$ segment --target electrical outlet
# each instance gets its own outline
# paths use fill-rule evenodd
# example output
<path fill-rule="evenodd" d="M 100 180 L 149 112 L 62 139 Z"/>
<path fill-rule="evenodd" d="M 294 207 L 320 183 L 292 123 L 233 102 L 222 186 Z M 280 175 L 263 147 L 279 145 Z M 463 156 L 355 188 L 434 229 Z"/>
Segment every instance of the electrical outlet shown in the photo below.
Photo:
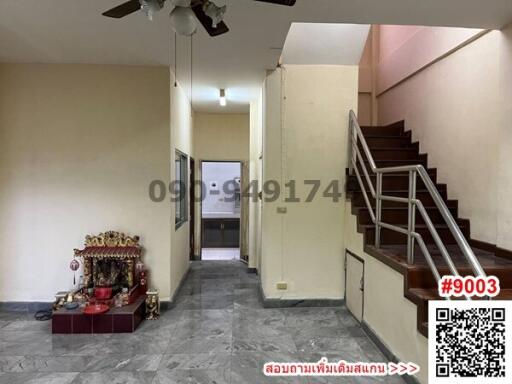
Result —
<path fill-rule="evenodd" d="M 287 290 L 287 283 L 285 282 L 278 282 L 276 285 L 278 290 Z"/>

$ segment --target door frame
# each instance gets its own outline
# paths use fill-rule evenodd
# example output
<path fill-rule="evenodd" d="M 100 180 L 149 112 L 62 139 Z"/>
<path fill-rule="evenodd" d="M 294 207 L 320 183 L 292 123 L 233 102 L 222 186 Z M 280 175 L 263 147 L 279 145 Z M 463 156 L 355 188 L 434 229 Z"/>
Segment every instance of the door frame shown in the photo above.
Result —
<path fill-rule="evenodd" d="M 365 263 L 364 259 L 360 257 L 348 249 L 345 249 L 344 271 L 345 275 L 344 286 L 345 284 L 345 305 L 348 311 L 357 321 L 362 323 L 364 319 L 364 314 L 365 292 L 364 288 L 365 274 Z M 362 280 L 363 278 L 362 300 L 361 321 L 358 320 L 348 307 L 347 302 L 347 274 L 348 270 L 347 263 L 348 256 L 350 256 L 362 263 Z"/>
<path fill-rule="evenodd" d="M 241 191 L 240 211 L 239 232 L 239 260 L 243 261 L 242 256 L 242 211 L 246 211 L 245 210 L 242 199 L 242 193 L 243 179 L 242 181 L 243 173 L 243 164 L 245 160 L 234 159 L 232 160 L 221 160 L 201 159 L 198 163 L 200 178 L 201 185 L 203 185 L 203 163 L 238 163 L 240 167 Z M 202 187 L 201 192 L 199 215 L 200 224 L 199 227 L 200 229 L 197 234 L 196 243 L 200 245 L 199 250 L 199 260 L 202 260 L 202 240 L 203 216 L 202 218 L 203 210 L 203 192 L 206 193 L 206 192 Z"/>
<path fill-rule="evenodd" d="M 195 249 L 195 218 L 196 187 L 195 178 L 195 161 L 193 157 L 189 156 L 189 184 L 190 182 L 189 191 L 189 223 L 190 221 L 189 230 L 190 231 L 189 238 L 189 254 L 190 260 L 196 260 Z"/>

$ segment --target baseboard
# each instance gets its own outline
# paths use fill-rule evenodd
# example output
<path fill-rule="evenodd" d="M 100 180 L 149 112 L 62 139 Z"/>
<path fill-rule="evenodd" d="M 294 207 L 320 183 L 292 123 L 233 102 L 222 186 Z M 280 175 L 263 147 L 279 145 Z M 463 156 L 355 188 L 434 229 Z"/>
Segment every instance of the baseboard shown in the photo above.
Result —
<path fill-rule="evenodd" d="M 497 256 L 508 260 L 512 260 L 512 251 L 502 248 L 499 247 L 495 244 L 473 239 L 469 239 L 469 244 L 473 247 L 477 248 L 493 253 Z"/>
<path fill-rule="evenodd" d="M 161 301 L 160 303 L 160 307 L 161 311 L 166 311 L 171 309 L 175 307 L 176 299 L 180 292 L 191 270 L 190 265 L 187 270 L 183 276 L 182 277 L 178 286 L 173 295 L 169 301 Z"/>
<path fill-rule="evenodd" d="M 52 309 L 53 302 L 0 302 L 0 310 L 9 312 L 34 313 L 40 310 L 47 310 Z M 160 301 L 161 311 L 172 309 L 175 303 L 177 295 L 178 295 L 190 271 L 190 266 L 182 278 L 178 287 L 172 297 L 170 301 Z"/>
<path fill-rule="evenodd" d="M 264 308 L 280 308 L 303 307 L 339 307 L 344 305 L 345 301 L 344 299 L 272 299 L 266 298 L 262 287 L 260 282 L 259 287 L 259 291 L 262 303 Z"/>
<path fill-rule="evenodd" d="M 361 323 L 361 326 L 363 330 L 372 341 L 388 360 L 392 362 L 397 363 L 400 361 L 394 353 L 390 349 L 380 338 L 370 326 L 363 320 Z M 411 384 L 421 384 L 416 377 L 408 375 L 403 375 L 402 378 L 406 383 Z"/>
<path fill-rule="evenodd" d="M 52 309 L 53 302 L 0 302 L 0 310 L 10 312 L 30 313 L 34 313 L 41 310 L 47 310 Z"/>

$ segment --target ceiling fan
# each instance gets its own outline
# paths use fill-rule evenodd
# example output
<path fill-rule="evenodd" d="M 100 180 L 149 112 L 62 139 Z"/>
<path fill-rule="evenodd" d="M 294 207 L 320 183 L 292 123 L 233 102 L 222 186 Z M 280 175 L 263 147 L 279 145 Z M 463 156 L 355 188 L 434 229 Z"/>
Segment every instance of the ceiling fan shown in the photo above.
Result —
<path fill-rule="evenodd" d="M 172 28 L 179 34 L 190 35 L 196 31 L 196 24 L 194 17 L 201 23 L 210 36 L 217 36 L 228 32 L 229 29 L 222 19 L 226 11 L 226 6 L 219 7 L 210 0 L 167 0 L 173 4 L 173 10 L 170 15 Z M 166 0 L 130 0 L 103 13 L 104 16 L 115 18 L 122 18 L 135 12 L 140 11 L 144 12 L 151 21 L 154 13 L 160 11 L 164 7 Z M 254 0 L 256 1 L 280 5 L 291 6 L 295 5 L 296 0 Z"/>

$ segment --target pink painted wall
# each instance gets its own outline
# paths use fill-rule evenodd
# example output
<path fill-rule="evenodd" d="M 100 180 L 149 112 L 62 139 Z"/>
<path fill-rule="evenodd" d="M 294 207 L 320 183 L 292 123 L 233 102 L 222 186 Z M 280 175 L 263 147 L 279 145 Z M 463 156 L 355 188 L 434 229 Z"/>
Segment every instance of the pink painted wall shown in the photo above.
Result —
<path fill-rule="evenodd" d="M 380 29 L 380 51 L 377 72 L 377 94 L 381 94 L 395 85 L 456 48 L 483 32 L 479 29 L 436 27 L 398 26 L 382 25 Z"/>
<path fill-rule="evenodd" d="M 512 168 L 508 165 L 512 156 L 512 125 L 510 118 L 510 81 L 512 70 L 512 25 L 501 31 L 489 31 L 450 28 L 381 26 L 379 62 L 377 66 L 377 97 L 379 126 L 405 119 L 407 129 L 412 131 L 413 141 L 420 141 L 420 153 L 428 153 L 428 166 L 438 168 L 438 181 L 448 184 L 449 198 L 458 199 L 460 216 L 471 219 L 471 238 L 498 245 L 502 248 L 512 249 L 512 204 L 508 203 L 512 188 Z"/>

